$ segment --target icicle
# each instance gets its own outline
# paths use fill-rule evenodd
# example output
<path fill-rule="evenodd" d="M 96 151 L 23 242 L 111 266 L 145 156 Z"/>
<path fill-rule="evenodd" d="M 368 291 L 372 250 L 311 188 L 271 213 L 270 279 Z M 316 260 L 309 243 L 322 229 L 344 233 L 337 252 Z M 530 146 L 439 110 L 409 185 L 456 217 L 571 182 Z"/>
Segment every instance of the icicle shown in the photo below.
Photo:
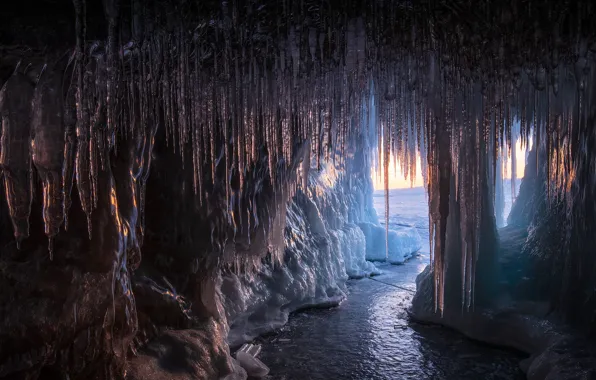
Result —
<path fill-rule="evenodd" d="M 33 148 L 44 189 L 44 218 L 49 235 L 55 234 L 56 199 L 63 198 L 62 213 L 67 228 L 73 173 L 77 176 L 77 189 L 91 229 L 91 215 L 98 202 L 100 171 L 117 151 L 116 139 L 139 135 L 145 149 L 152 145 L 157 122 L 164 128 L 167 146 L 180 156 L 182 166 L 192 161 L 192 181 L 198 204 L 208 207 L 220 207 L 208 197 L 222 189 L 225 193 L 227 221 L 233 228 L 237 222 L 242 232 L 270 224 L 270 230 L 283 225 L 284 202 L 269 211 L 270 220 L 259 221 L 248 177 L 263 164 L 276 197 L 292 196 L 298 186 L 306 193 L 311 157 L 321 170 L 321 158 L 340 171 L 348 164 L 360 134 L 365 136 L 374 166 L 385 187 L 385 225 L 389 225 L 389 168 L 392 159 L 396 174 L 399 167 L 411 183 L 421 174 L 429 196 L 431 245 L 435 275 L 433 283 L 437 311 L 444 307 L 445 179 L 449 175 L 461 218 L 462 305 L 473 307 L 476 264 L 480 253 L 480 211 L 484 185 L 496 186 L 501 171 L 500 162 L 511 156 L 512 196 L 516 191 L 516 142 L 527 147 L 532 129 L 536 140 L 536 154 L 547 155 L 548 193 L 559 196 L 568 178 L 559 178 L 577 167 L 573 153 L 581 149 L 579 132 L 587 128 L 592 90 L 590 86 L 591 54 L 581 41 L 567 49 L 560 40 L 541 62 L 523 62 L 531 57 L 513 57 L 510 63 L 507 54 L 516 47 L 502 40 L 486 45 L 486 55 L 475 57 L 474 40 L 457 29 L 452 37 L 461 47 L 470 42 L 470 49 L 450 49 L 432 17 L 424 29 L 402 22 L 403 5 L 364 2 L 330 18 L 322 6 L 310 11 L 308 3 L 286 1 L 266 11 L 279 12 L 271 25 L 261 24 L 253 6 L 224 1 L 212 20 L 189 31 L 186 17 L 179 25 L 158 14 L 153 22 L 165 26 L 162 31 L 139 38 L 133 22 L 132 42 L 117 40 L 129 37 L 118 29 L 130 8 L 117 0 L 105 2 L 108 40 L 105 49 L 98 42 L 85 54 L 85 0 L 73 0 L 76 16 L 76 62 L 63 108 L 64 130 L 59 146 L 50 146 L 49 153 L 61 153 L 62 165 L 44 162 L 42 146 L 54 141 L 54 136 L 44 141 L 44 133 L 54 133 L 39 125 L 32 145 L 24 122 L 5 112 L 7 107 L 22 107 L 17 99 L 28 97 L 11 87 L 21 68 L 10 79 L 2 101 L 2 169 L 15 233 L 20 239 L 28 234 L 26 206 L 30 203 L 30 157 L 15 165 L 13 158 Z M 294 181 L 295 147 L 304 142 L 309 145 Z M 235 271 L 250 267 L 250 261 L 236 258 Z M 145 195 L 145 184 L 141 180 L 139 191 L 141 214 Z M 277 41 L 261 35 L 269 25 Z M 272 250 L 281 251 L 274 237 L 268 237 Z M 184 4 L 171 15 L 178 17 L 188 8 Z M 51 67 L 43 74 L 41 84 L 56 69 Z M 422 172 L 417 174 L 417 154 L 421 160 Z M 391 41 L 404 34 L 404 41 Z M 143 169 L 151 159 L 145 156 Z M 389 248 L 386 230 L 386 256 Z M 155 6 L 158 12 L 167 7 Z"/>
<path fill-rule="evenodd" d="M 526 128 L 527 128 L 526 121 L 526 111 L 527 113 L 526 106 L 526 98 L 524 97 L 520 99 L 521 105 L 521 114 L 519 118 L 520 118 L 520 140 L 523 148 L 525 146 Z"/>
<path fill-rule="evenodd" d="M 57 235 L 64 218 L 63 199 L 64 194 L 62 177 L 64 156 L 64 125 L 63 114 L 64 106 L 61 96 L 56 96 L 56 92 L 60 91 L 62 80 L 53 72 L 50 77 L 36 87 L 32 105 L 33 116 L 31 121 L 33 132 L 31 145 L 32 161 L 42 182 L 43 194 L 43 210 L 42 214 L 44 222 L 45 232 L 49 239 Z"/>
<path fill-rule="evenodd" d="M 62 175 L 62 182 L 64 205 L 63 204 L 64 222 L 65 230 L 68 230 L 68 214 L 72 203 L 71 199 L 71 195 L 74 177 L 75 158 L 76 128 L 77 119 L 76 112 L 76 103 L 75 96 L 76 90 L 72 85 L 68 92 L 64 109 L 64 123 L 65 127 L 64 142 L 64 161 Z"/>
<path fill-rule="evenodd" d="M 63 209 L 65 230 L 68 230 L 68 216 L 71 205 L 71 193 L 73 184 L 74 174 L 76 134 L 76 125 L 78 120 L 82 120 L 83 106 L 84 79 L 85 61 L 86 63 L 84 46 L 86 35 L 86 0 L 73 0 L 76 16 L 75 22 L 76 38 L 76 49 L 75 53 L 76 63 L 73 73 L 76 73 L 77 82 L 75 87 L 71 82 L 66 98 L 66 103 L 64 109 L 64 123 L 65 127 L 64 144 L 64 163 L 62 175 L 63 198 L 64 202 Z"/>
<path fill-rule="evenodd" d="M 385 148 L 384 149 L 383 165 L 384 169 L 384 179 L 385 201 L 385 225 L 386 259 L 387 261 L 389 258 L 389 171 L 390 149 L 390 128 L 385 131 L 385 135 L 383 140 Z M 384 126 L 387 128 L 387 125 Z"/>
<path fill-rule="evenodd" d="M 29 220 L 32 197 L 32 189 L 30 181 L 31 170 L 30 145 L 30 120 L 29 116 L 31 102 L 34 92 L 32 83 L 23 75 L 15 73 L 8 79 L 0 90 L 0 119 L 1 123 L 0 148 L 0 165 L 4 179 L 4 186 L 9 214 L 12 222 L 14 235 L 19 249 L 21 242 L 29 236 Z"/>
<path fill-rule="evenodd" d="M 49 257 L 50 261 L 53 261 L 53 239 L 55 238 L 51 237 L 48 237 L 48 249 Z"/>
<path fill-rule="evenodd" d="M 108 22 L 107 60 L 107 82 L 106 86 L 107 94 L 106 102 L 107 106 L 107 130 L 108 148 L 114 147 L 118 111 L 116 109 L 118 102 L 118 87 L 117 83 L 118 77 L 117 72 L 118 68 L 117 63 L 118 52 L 116 39 L 118 34 L 118 21 L 120 9 L 119 0 L 113 0 L 105 4 L 107 9 L 105 11 Z"/>
<path fill-rule="evenodd" d="M 185 155 L 185 146 L 188 140 L 188 133 L 187 96 L 187 87 L 186 82 L 189 74 L 186 71 L 187 64 L 185 61 L 186 57 L 185 40 L 182 31 L 178 31 L 176 40 L 177 42 L 177 49 L 176 47 L 177 56 L 176 85 L 175 95 L 177 110 L 177 119 L 175 123 L 178 129 L 178 138 L 179 150 L 182 164 L 182 168 L 184 168 Z"/>
<path fill-rule="evenodd" d="M 100 132 L 99 129 L 102 122 L 102 109 L 99 104 L 91 121 L 91 125 L 89 147 L 89 161 L 91 185 L 91 195 L 92 207 L 93 209 L 97 208 L 98 200 L 98 188 L 99 166 L 98 150 L 102 148 L 99 142 L 100 140 L 99 136 Z"/>
<path fill-rule="evenodd" d="M 539 153 L 541 146 L 541 135 L 540 131 L 541 129 L 538 123 L 538 95 L 537 91 L 534 91 L 534 102 L 533 121 L 533 125 L 535 136 L 536 141 L 535 150 L 536 166 L 537 174 L 538 176 L 538 171 L 540 166 L 539 163 Z"/>
<path fill-rule="evenodd" d="M 517 140 L 516 136 L 514 136 L 511 141 L 512 148 L 511 149 L 511 195 L 512 203 L 515 199 L 516 197 L 516 193 L 517 165 L 517 157 L 516 159 L 517 151 Z"/>
<path fill-rule="evenodd" d="M 88 100 L 77 101 L 77 118 L 76 127 L 77 147 L 75 159 L 75 173 L 77 186 L 82 208 L 87 217 L 88 225 L 89 237 L 91 237 L 92 226 L 91 223 L 92 201 L 92 192 L 90 180 L 89 145 L 89 132 L 90 124 L 88 108 Z M 87 72 L 83 88 L 87 87 L 87 83 L 91 81 L 90 77 L 94 72 Z M 77 91 L 83 93 L 80 87 Z M 77 95 L 78 99 L 82 95 Z"/>

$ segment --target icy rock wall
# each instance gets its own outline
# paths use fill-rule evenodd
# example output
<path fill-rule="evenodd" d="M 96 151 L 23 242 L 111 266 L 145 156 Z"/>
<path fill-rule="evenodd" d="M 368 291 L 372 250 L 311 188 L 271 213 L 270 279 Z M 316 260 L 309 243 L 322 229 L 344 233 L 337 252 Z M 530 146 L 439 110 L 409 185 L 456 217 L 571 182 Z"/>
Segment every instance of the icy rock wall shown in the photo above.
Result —
<path fill-rule="evenodd" d="M 432 290 L 432 297 L 427 293 L 417 292 L 413 300 L 412 310 L 416 313 L 425 314 L 436 314 L 440 308 L 437 302 L 442 302 L 454 309 L 462 311 L 470 311 L 473 304 L 480 307 L 491 305 L 496 295 L 499 270 L 496 262 L 498 255 L 498 242 L 496 225 L 490 196 L 483 197 L 485 203 L 479 217 L 481 235 L 478 243 L 481 247 L 483 255 L 475 262 L 463 262 L 460 253 L 462 249 L 461 234 L 461 228 L 462 218 L 455 195 L 451 193 L 449 200 L 451 212 L 445 221 L 446 229 L 444 244 L 445 255 L 444 266 L 441 270 L 444 274 L 444 298 L 438 297 L 435 290 L 436 276 L 431 266 L 417 277 L 417 289 L 427 288 Z M 483 191 L 488 195 L 489 189 L 485 182 Z M 471 288 L 466 284 L 474 280 L 475 286 Z"/>
<path fill-rule="evenodd" d="M 222 287 L 225 308 L 230 325 L 229 342 L 231 346 L 237 345 L 264 333 L 271 331 L 284 325 L 290 312 L 304 307 L 320 305 L 338 305 L 345 297 L 344 283 L 347 277 L 344 261 L 339 250 L 339 241 L 331 237 L 323 226 L 315 205 L 306 196 L 298 194 L 297 199 L 288 206 L 288 217 L 285 235 L 287 244 L 282 264 L 265 263 L 257 274 L 239 275 L 231 273 L 224 276 Z"/>
<path fill-rule="evenodd" d="M 563 164 L 558 168 L 552 166 L 552 159 L 547 156 L 547 142 L 545 137 L 538 138 L 529 156 L 525 171 L 526 174 L 520 186 L 520 193 L 513 205 L 509 221 L 528 230 L 528 236 L 521 253 L 532 262 L 528 276 L 532 278 L 532 296 L 541 300 L 550 302 L 550 308 L 566 322 L 594 336 L 596 328 L 593 317 L 596 307 L 594 296 L 595 283 L 593 273 L 593 269 L 596 264 L 592 250 L 596 229 L 595 196 L 592 185 L 596 180 L 593 169 L 596 140 L 592 129 L 588 131 L 579 130 L 578 123 L 593 126 L 596 121 L 595 100 L 591 96 L 589 110 L 583 121 L 575 121 L 572 127 L 578 129 L 575 136 L 581 144 L 566 144 L 568 157 L 554 157 Z M 592 86 L 596 83 L 596 78 L 592 72 L 590 79 Z M 563 177 L 559 171 L 568 170 L 570 175 Z"/>
<path fill-rule="evenodd" d="M 538 161 L 545 163 L 546 159 L 543 151 L 539 161 L 536 152 L 536 147 L 529 152 L 527 160 L 524 177 L 521 182 L 518 197 L 512 205 L 511 211 L 508 217 L 508 224 L 515 225 L 521 227 L 525 227 L 529 226 L 535 216 L 540 213 L 538 209 L 546 207 L 546 198 L 545 194 L 546 188 L 546 175 L 544 165 L 537 165 Z"/>
<path fill-rule="evenodd" d="M 184 188 L 184 170 L 169 171 L 179 175 L 181 187 L 169 186 L 169 199 L 163 203 L 155 192 L 146 190 L 147 175 L 152 158 L 157 155 L 157 170 L 170 166 L 179 167 L 180 157 L 153 151 L 154 134 L 139 128 L 117 137 L 118 150 L 100 158 L 97 146 L 91 145 L 91 162 L 84 146 L 74 157 L 68 128 L 73 126 L 72 105 L 63 104 L 62 67 L 49 67 L 44 80 L 36 85 L 27 77 L 17 73 L 7 81 L 0 92 L 2 131 L 0 166 L 3 173 L 3 199 L 0 203 L 1 283 L 0 300 L 0 377 L 35 378 L 121 378 L 128 368 L 128 379 L 160 378 L 160 371 L 142 372 L 158 359 L 181 363 L 165 352 L 177 352 L 184 346 L 189 347 L 188 376 L 211 378 L 242 372 L 231 361 L 226 341 L 227 327 L 219 309 L 215 282 L 208 277 L 195 276 L 187 264 L 195 262 L 201 247 L 194 245 L 195 256 L 189 255 L 192 244 L 180 244 L 179 234 L 173 234 L 174 239 L 157 239 L 159 222 L 166 218 L 188 217 L 172 207 L 179 199 L 192 193 Z M 145 201 L 153 207 L 157 202 L 169 210 L 165 213 L 145 224 L 142 218 Z M 141 268 L 141 242 L 148 236 L 145 259 Z M 168 256 L 154 254 L 170 250 L 176 253 Z M 163 149 L 163 135 L 158 135 L 159 149 Z M 164 335 L 163 328 L 181 330 Z M 167 347 L 163 350 L 145 346 L 152 341 L 154 347 Z M 175 271 L 180 264 L 186 265 L 184 271 Z"/>
<path fill-rule="evenodd" d="M 209 203 L 198 202 L 191 184 L 192 166 L 171 166 L 172 161 L 180 159 L 166 144 L 163 138 L 156 143 L 153 173 L 148 182 L 147 198 L 153 200 L 153 207 L 146 209 L 146 236 L 144 246 L 144 259 L 135 276 L 139 285 L 139 316 L 142 327 L 139 336 L 147 342 L 143 347 L 144 359 L 151 363 L 160 358 L 158 352 L 170 350 L 169 342 L 172 337 L 154 333 L 154 329 L 175 328 L 181 331 L 172 335 L 185 345 L 192 335 L 198 335 L 202 344 L 210 351 L 202 368 L 207 368 L 210 360 L 220 374 L 236 371 L 235 363 L 229 360 L 228 343 L 228 316 L 235 307 L 250 307 L 249 302 L 259 303 L 253 294 L 266 299 L 272 292 L 265 294 L 258 291 L 279 284 L 282 289 L 291 284 L 295 277 L 286 278 L 283 273 L 273 273 L 267 269 L 277 265 L 284 256 L 279 257 L 279 247 L 284 245 L 283 234 L 289 225 L 299 226 L 293 220 L 297 219 L 296 210 L 286 206 L 296 185 L 296 170 L 306 153 L 306 145 L 296 144 L 288 170 L 280 164 L 277 168 L 280 190 L 275 192 L 271 186 L 266 151 L 259 151 L 260 159 L 247 171 L 241 190 L 237 181 L 238 174 L 234 173 L 234 192 L 230 197 L 233 219 L 228 218 L 225 192 L 217 180 L 209 191 Z M 240 273 L 248 273 L 241 278 L 249 284 L 240 290 L 253 293 L 237 295 L 231 305 L 227 291 L 230 278 L 240 279 Z M 310 278 L 306 273 L 300 286 L 311 294 L 320 294 L 321 290 L 307 284 Z M 271 323 L 280 318 L 271 307 L 261 311 Z M 218 178 L 225 176 L 225 162 L 215 166 Z M 333 278 L 335 269 L 325 269 L 323 260 L 318 267 Z M 161 294 L 170 295 L 171 302 L 160 306 Z M 282 302 L 282 295 L 273 294 L 274 302 Z M 144 366 L 133 361 L 132 366 L 140 371 Z M 190 352 L 200 351 L 195 343 L 189 348 Z M 323 287 L 323 291 L 332 294 L 331 283 L 328 289 Z M 295 266 L 299 268 L 301 261 L 296 259 Z"/>
<path fill-rule="evenodd" d="M 66 60 L 59 60 L 37 84 L 18 72 L 6 82 L 0 92 L 2 127 L 0 167 L 3 173 L 3 197 L 0 208 L 0 243 L 2 247 L 0 283 L 0 342 L 0 377 L 17 373 L 23 376 L 51 376 L 68 372 L 72 378 L 86 377 L 88 373 L 121 372 L 137 328 L 135 299 L 132 294 L 131 274 L 138 254 L 137 228 L 139 220 L 137 211 L 141 181 L 138 176 L 149 164 L 138 159 L 140 150 L 151 144 L 147 135 L 132 133 L 120 140 L 121 154 L 103 157 L 104 167 L 93 176 L 94 196 L 92 203 L 95 213 L 86 216 L 77 197 L 73 197 L 73 205 L 65 231 L 64 209 L 72 191 L 62 192 L 63 183 L 71 184 L 75 166 L 78 176 L 85 165 L 77 165 L 66 138 L 73 123 L 72 109 L 62 100 L 69 99 L 62 84 L 65 74 Z"/>
<path fill-rule="evenodd" d="M 358 278 L 380 273 L 376 267 L 365 259 L 366 241 L 364 234 L 351 218 L 355 215 L 362 216 L 368 220 L 375 215 L 368 207 L 358 202 L 372 196 L 372 188 L 369 183 L 370 176 L 360 185 L 349 186 L 350 180 L 342 176 L 329 164 L 320 171 L 310 170 L 308 195 L 299 190 L 287 207 L 287 222 L 285 230 L 285 252 L 281 262 L 275 263 L 266 257 L 259 270 L 249 274 L 225 273 L 221 289 L 224 297 L 224 306 L 230 326 L 228 339 L 231 346 L 237 345 L 280 327 L 286 323 L 291 312 L 308 307 L 338 305 L 345 297 L 345 282 L 349 277 Z"/>

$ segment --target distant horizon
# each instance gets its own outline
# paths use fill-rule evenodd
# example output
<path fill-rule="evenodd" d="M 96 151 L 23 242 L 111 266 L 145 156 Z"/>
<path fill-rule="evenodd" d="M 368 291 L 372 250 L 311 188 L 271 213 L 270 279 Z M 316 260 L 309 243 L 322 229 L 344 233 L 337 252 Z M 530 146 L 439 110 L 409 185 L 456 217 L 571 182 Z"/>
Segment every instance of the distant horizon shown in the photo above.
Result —
<path fill-rule="evenodd" d="M 411 186 L 405 187 L 393 187 L 395 188 L 390 187 L 389 190 L 406 190 L 413 189 L 411 190 L 418 189 L 424 189 L 424 185 L 419 185 L 421 186 L 417 186 L 409 187 Z M 384 187 L 379 188 L 375 187 L 373 191 L 381 193 L 384 192 Z M 503 181 L 511 181 L 511 180 L 510 176 L 509 178 L 503 178 Z M 518 177 L 516 178 L 518 181 L 523 179 L 523 177 Z M 516 186 L 517 187 L 519 186 L 519 182 Z"/>
<path fill-rule="evenodd" d="M 398 161 L 397 172 L 395 167 L 393 157 L 391 159 L 389 166 L 389 189 L 403 189 L 424 187 L 422 175 L 421 162 L 419 155 L 417 153 L 416 164 L 416 174 L 414 183 L 412 185 L 410 179 L 406 179 Z M 521 143 L 518 139 L 516 146 L 516 178 L 521 180 L 524 176 L 526 160 L 526 149 L 522 149 Z M 382 175 L 379 176 L 376 169 L 372 168 L 371 173 L 373 184 L 375 190 L 384 190 L 384 179 Z M 511 179 L 511 164 L 509 160 L 507 163 L 507 167 L 503 167 L 503 179 Z"/>

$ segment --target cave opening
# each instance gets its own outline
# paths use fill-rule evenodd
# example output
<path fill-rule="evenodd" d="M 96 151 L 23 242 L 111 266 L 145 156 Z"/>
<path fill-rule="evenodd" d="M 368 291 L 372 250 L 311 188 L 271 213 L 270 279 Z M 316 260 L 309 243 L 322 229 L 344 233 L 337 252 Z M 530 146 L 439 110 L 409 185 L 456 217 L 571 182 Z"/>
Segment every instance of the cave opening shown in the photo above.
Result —
<path fill-rule="evenodd" d="M 262 0 L 22 0 L 0 18 L 0 379 L 236 379 L 266 375 L 268 361 L 273 378 L 469 379 L 490 378 L 572 379 L 596 376 L 595 194 L 596 28 L 592 1 L 440 0 L 402 1 Z M 525 355 L 475 345 L 462 336 Z M 395 191 L 397 178 L 412 188 Z M 454 334 L 423 325 L 451 327 Z"/>

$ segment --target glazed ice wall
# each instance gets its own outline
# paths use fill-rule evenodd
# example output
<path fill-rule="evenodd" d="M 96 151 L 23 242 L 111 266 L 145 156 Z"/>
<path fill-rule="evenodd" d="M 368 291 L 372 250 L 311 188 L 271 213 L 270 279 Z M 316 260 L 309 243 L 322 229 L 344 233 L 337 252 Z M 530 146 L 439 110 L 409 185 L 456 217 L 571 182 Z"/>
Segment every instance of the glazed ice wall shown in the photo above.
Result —
<path fill-rule="evenodd" d="M 275 262 L 270 254 L 264 259 L 261 267 L 247 273 L 235 273 L 227 270 L 223 275 L 222 292 L 225 300 L 224 305 L 230 326 L 229 343 L 234 346 L 277 328 L 286 323 L 290 313 L 301 308 L 313 306 L 330 306 L 338 304 L 345 298 L 345 281 L 350 277 L 361 277 L 379 273 L 375 266 L 365 260 L 366 248 L 366 238 L 358 223 L 376 221 L 376 214 L 372 205 L 372 184 L 368 151 L 370 144 L 365 134 L 355 138 L 354 149 L 349 151 L 342 172 L 331 163 L 325 164 L 318 170 L 315 162 L 306 160 L 303 164 L 313 163 L 308 175 L 306 191 L 299 190 L 287 207 L 287 218 L 284 232 L 285 240 L 285 251 L 281 262 Z"/>

